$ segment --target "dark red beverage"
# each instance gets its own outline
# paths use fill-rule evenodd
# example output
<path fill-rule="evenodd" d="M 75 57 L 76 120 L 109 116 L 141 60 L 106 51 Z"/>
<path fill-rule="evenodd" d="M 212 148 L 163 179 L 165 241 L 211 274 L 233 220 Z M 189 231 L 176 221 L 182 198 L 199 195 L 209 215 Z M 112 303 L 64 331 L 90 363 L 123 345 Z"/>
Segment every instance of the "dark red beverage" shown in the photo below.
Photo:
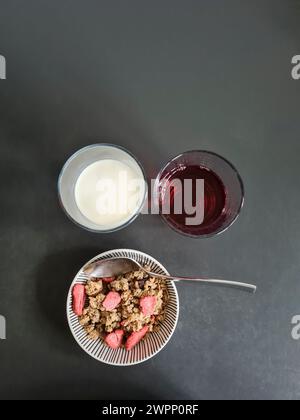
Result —
<path fill-rule="evenodd" d="M 165 174 L 164 181 L 164 186 L 161 192 L 161 204 L 166 204 L 166 200 L 170 200 L 169 206 L 170 210 L 170 214 L 162 214 L 166 221 L 176 229 L 186 234 L 196 236 L 209 235 L 217 231 L 222 227 L 225 217 L 226 189 L 221 179 L 211 170 L 198 165 L 185 166 L 181 165 L 172 170 L 169 174 Z M 204 208 L 204 217 L 201 224 L 193 225 L 187 224 L 187 220 L 194 216 L 186 213 L 184 200 L 185 194 L 185 180 L 190 180 L 191 189 L 189 189 L 188 194 L 193 194 L 190 198 L 192 204 L 196 209 L 200 211 L 200 207 Z M 197 180 L 204 180 L 204 198 L 201 194 L 201 199 L 197 200 L 199 197 L 199 190 L 197 193 Z M 181 206 L 182 210 L 182 214 L 177 214 L 178 210 L 174 204 L 179 205 L 177 200 L 182 200 Z M 176 188 L 176 184 L 175 180 L 180 181 L 181 188 Z M 166 193 L 169 184 L 169 194 Z"/>

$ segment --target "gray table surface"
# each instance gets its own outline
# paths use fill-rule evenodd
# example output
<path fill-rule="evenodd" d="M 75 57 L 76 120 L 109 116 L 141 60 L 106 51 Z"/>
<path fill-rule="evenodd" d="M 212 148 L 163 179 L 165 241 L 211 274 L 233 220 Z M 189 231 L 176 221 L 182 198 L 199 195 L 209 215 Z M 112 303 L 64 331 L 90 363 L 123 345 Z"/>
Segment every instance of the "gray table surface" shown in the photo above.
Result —
<path fill-rule="evenodd" d="M 0 53 L 7 59 L 7 81 L 0 80 L 0 241 L 1 253 L 0 276 L 0 313 L 7 318 L 7 340 L 0 341 L 0 398 L 74 398 L 246 399 L 298 399 L 300 395 L 300 343 L 291 339 L 291 318 L 300 312 L 300 221 L 299 166 L 300 138 L 300 82 L 291 78 L 291 58 L 300 52 L 300 0 L 151 0 L 98 0 L 0 1 Z M 117 233 L 103 236 L 86 232 L 73 225 L 59 208 L 56 191 L 57 178 L 64 161 L 78 148 L 101 140 L 110 141 L 130 149 L 142 162 L 149 177 L 153 177 L 170 157 L 189 149 L 209 149 L 225 156 L 237 166 L 245 182 L 246 203 L 239 221 L 223 235 L 207 240 L 194 240 L 177 235 L 156 216 L 142 216 L 128 228 Z M 167 348 L 149 362 L 130 368 L 113 368 L 97 362 L 83 353 L 68 331 L 65 315 L 66 292 L 75 273 L 85 261 L 102 251 L 121 247 L 143 250 L 159 259 L 172 273 L 215 276 L 256 283 L 260 289 L 255 297 L 232 290 L 185 285 L 178 286 L 181 310 L 178 328 Z"/>

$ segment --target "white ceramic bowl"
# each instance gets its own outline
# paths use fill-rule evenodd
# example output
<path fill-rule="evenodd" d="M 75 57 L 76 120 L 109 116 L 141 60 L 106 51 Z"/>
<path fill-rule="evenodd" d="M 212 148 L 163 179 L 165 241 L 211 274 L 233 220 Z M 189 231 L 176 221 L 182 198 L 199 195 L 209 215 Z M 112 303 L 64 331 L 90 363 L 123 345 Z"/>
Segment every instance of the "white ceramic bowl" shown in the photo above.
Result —
<path fill-rule="evenodd" d="M 156 260 L 147 254 L 137 251 L 125 249 L 119 249 L 106 252 L 97 256 L 87 263 L 78 273 L 75 277 L 72 283 L 68 294 L 67 303 L 67 315 L 69 326 L 74 337 L 77 342 L 85 352 L 99 361 L 110 365 L 119 366 L 129 366 L 144 362 L 157 354 L 166 346 L 173 334 L 177 325 L 179 314 L 179 302 L 177 290 L 173 282 L 167 280 L 167 285 L 169 296 L 169 301 L 166 310 L 166 316 L 158 332 L 149 333 L 146 338 L 139 343 L 129 352 L 122 348 L 116 350 L 109 348 L 100 338 L 96 341 L 90 340 L 78 320 L 72 309 L 72 290 L 75 283 L 84 283 L 87 279 L 82 270 L 89 263 L 114 257 L 129 257 L 135 259 L 140 263 L 150 265 L 151 271 L 168 275 L 167 270 Z"/>

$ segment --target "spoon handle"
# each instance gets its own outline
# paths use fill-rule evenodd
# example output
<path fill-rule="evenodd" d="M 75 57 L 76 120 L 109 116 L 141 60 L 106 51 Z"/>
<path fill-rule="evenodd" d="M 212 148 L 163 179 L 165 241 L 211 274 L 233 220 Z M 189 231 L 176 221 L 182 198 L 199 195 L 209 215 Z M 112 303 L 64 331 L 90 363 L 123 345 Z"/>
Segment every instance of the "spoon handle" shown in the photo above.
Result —
<path fill-rule="evenodd" d="M 215 279 L 202 279 L 198 278 L 180 277 L 176 277 L 163 275 L 159 275 L 156 273 L 148 273 L 154 276 L 159 277 L 177 282 L 186 282 L 184 281 L 196 282 L 201 283 L 205 285 L 212 285 L 235 288 L 246 291 L 254 294 L 258 288 L 254 285 L 244 283 L 225 280 Z"/>

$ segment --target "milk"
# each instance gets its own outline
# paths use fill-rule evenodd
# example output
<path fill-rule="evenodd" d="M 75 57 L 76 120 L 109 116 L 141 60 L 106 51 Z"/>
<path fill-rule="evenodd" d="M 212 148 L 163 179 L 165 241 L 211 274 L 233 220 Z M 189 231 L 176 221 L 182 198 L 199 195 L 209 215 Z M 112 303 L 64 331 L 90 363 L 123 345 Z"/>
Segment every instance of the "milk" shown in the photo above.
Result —
<path fill-rule="evenodd" d="M 78 207 L 82 214 L 92 222 L 103 228 L 108 229 L 123 225 L 133 217 L 138 212 L 140 207 L 143 202 L 146 187 L 144 178 L 139 168 L 135 168 L 124 162 L 112 159 L 104 159 L 96 162 L 85 168 L 78 178 L 75 187 L 75 200 Z"/>

